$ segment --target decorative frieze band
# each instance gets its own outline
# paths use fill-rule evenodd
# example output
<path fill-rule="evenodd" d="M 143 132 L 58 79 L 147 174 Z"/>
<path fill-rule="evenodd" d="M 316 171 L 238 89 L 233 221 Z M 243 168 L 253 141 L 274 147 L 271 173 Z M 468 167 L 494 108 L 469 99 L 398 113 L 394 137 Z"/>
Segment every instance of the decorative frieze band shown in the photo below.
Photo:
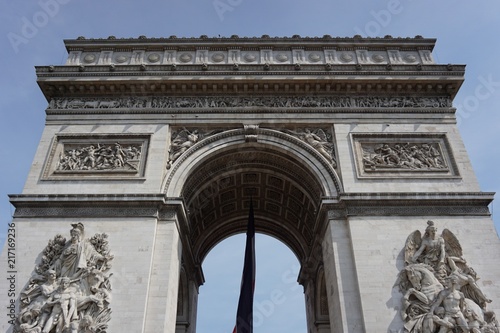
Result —
<path fill-rule="evenodd" d="M 396 49 L 376 50 L 337 48 L 328 47 L 318 50 L 305 50 L 301 48 L 275 49 L 269 48 L 253 49 L 243 49 L 239 46 L 234 48 L 211 50 L 206 48 L 184 49 L 169 49 L 162 51 L 148 51 L 144 50 L 122 51 L 103 50 L 99 51 L 70 51 L 66 65 L 108 65 L 112 64 L 125 65 L 135 65 L 139 64 L 156 65 L 214 64 L 328 64 L 434 64 L 431 52 L 427 50 L 402 50 Z"/>
<path fill-rule="evenodd" d="M 200 97 L 184 96 L 160 96 L 138 97 L 131 97 L 103 98 L 53 98 L 48 105 L 48 109 L 113 109 L 122 108 L 133 109 L 148 108 L 155 109 L 222 108 L 268 107 L 277 108 L 447 108 L 452 106 L 451 98 L 442 96 L 436 97 L 380 96 L 206 96 Z"/>

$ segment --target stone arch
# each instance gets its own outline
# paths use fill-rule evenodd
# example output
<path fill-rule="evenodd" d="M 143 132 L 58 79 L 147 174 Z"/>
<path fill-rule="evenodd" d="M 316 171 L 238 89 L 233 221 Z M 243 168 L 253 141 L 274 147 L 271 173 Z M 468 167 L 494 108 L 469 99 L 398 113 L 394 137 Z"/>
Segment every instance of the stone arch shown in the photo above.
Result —
<path fill-rule="evenodd" d="M 174 163 L 164 182 L 164 192 L 168 198 L 183 198 L 190 227 L 193 250 L 195 261 L 201 262 L 206 254 L 221 240 L 243 230 L 246 224 L 248 205 L 251 197 L 260 199 L 253 202 L 257 217 L 262 223 L 256 227 L 258 231 L 277 238 L 288 245 L 301 262 L 306 259 L 313 239 L 317 217 L 323 198 L 335 198 L 342 189 L 339 179 L 333 166 L 311 146 L 292 135 L 271 129 L 257 129 L 255 142 L 249 142 L 245 129 L 237 129 L 222 132 L 204 139 L 191 147 Z"/>
<path fill-rule="evenodd" d="M 337 174 L 333 167 L 313 147 L 293 136 L 276 130 L 260 128 L 256 132 L 256 137 L 255 142 L 248 142 L 248 133 L 243 129 L 228 130 L 209 137 L 195 144 L 182 155 L 172 168 L 171 172 L 168 173 L 162 186 L 163 190 L 168 197 L 179 197 L 186 178 L 198 164 L 203 163 L 208 156 L 229 146 L 245 144 L 251 147 L 251 144 L 266 145 L 272 147 L 278 151 L 287 150 L 290 157 L 297 162 L 300 161 L 304 162 L 308 167 L 322 183 L 325 196 L 334 196 L 343 191 L 341 183 Z"/>
<path fill-rule="evenodd" d="M 333 165 L 312 146 L 289 134 L 271 129 L 258 129 L 250 136 L 246 129 L 235 129 L 221 132 L 201 140 L 188 149 L 172 164 L 163 184 L 164 193 L 168 199 L 181 199 L 184 213 L 185 227 L 181 228 L 185 234 L 180 237 L 185 240 L 184 248 L 193 267 L 201 272 L 201 264 L 209 251 L 225 238 L 245 231 L 248 217 L 249 200 L 253 201 L 257 232 L 274 237 L 290 248 L 305 272 L 318 265 L 311 262 L 322 258 L 313 258 L 313 245 L 321 242 L 324 220 L 324 200 L 336 199 L 342 191 L 342 187 Z M 188 276 L 194 276 L 194 272 L 186 272 Z M 301 278 L 301 284 L 310 283 Z M 315 277 L 306 272 L 305 276 Z"/>

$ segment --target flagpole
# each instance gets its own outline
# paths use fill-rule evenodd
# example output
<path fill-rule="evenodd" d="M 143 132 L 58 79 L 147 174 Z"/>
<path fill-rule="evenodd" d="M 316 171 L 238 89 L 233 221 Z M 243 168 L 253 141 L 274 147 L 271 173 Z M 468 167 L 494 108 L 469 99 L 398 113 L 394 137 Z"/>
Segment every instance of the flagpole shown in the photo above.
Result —
<path fill-rule="evenodd" d="M 236 320 L 236 325 L 232 333 L 253 333 L 253 303 L 255 279 L 255 227 L 253 207 L 253 200 L 251 199 L 250 204 L 248 221 L 247 226 L 244 265 L 239 299 Z"/>

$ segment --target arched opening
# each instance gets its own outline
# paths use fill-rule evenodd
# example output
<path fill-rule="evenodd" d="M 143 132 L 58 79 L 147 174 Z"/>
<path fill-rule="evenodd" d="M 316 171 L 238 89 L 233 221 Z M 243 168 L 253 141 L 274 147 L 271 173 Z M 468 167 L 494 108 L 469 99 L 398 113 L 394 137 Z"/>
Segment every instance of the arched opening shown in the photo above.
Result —
<path fill-rule="evenodd" d="M 300 269 L 300 264 L 289 248 L 275 238 L 260 234 L 256 234 L 256 259 L 257 265 L 254 305 L 254 332 L 307 332 L 303 289 L 297 282 L 297 276 Z M 206 282 L 200 289 L 198 301 L 198 308 L 197 333 L 226 332 L 231 332 L 234 327 L 238 300 L 242 269 L 245 241 L 245 234 L 239 234 L 230 237 L 221 242 L 209 252 L 202 265 Z"/>
<path fill-rule="evenodd" d="M 201 277 L 201 264 L 212 249 L 220 242 L 232 236 L 242 233 L 246 230 L 250 200 L 253 202 L 257 233 L 270 236 L 282 242 L 296 258 L 300 267 L 293 278 L 305 287 L 306 295 L 301 313 L 307 315 L 308 331 L 318 332 L 314 315 L 316 293 L 309 292 L 317 289 L 316 272 L 322 263 L 321 246 L 325 221 L 323 204 L 325 199 L 336 198 L 341 188 L 333 166 L 312 147 L 292 136 L 270 129 L 260 129 L 257 142 L 246 142 L 244 130 L 230 130 L 199 142 L 186 151 L 173 166 L 165 182 L 165 191 L 168 198 L 181 198 L 185 209 L 184 245 L 191 258 L 193 272 L 186 271 L 187 279 L 195 280 L 194 276 Z M 241 262 L 236 269 L 238 276 L 233 296 L 238 298 L 241 269 Z M 232 316 L 229 324 L 234 326 L 234 312 Z M 186 332 L 196 332 L 191 326 Z M 196 304 L 192 304 L 191 309 L 197 309 Z M 254 322 L 265 318 L 256 317 Z"/>

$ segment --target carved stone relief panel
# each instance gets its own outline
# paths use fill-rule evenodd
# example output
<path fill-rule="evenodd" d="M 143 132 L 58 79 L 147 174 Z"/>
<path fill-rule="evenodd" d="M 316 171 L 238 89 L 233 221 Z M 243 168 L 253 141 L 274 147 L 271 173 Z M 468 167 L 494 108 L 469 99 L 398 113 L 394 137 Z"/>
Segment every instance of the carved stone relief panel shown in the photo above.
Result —
<path fill-rule="evenodd" d="M 223 131 L 222 129 L 216 129 L 206 130 L 195 128 L 187 128 L 184 127 L 180 128 L 173 128 L 171 138 L 169 150 L 169 158 L 166 167 L 168 170 L 176 160 L 186 151 L 198 142 L 208 137 Z"/>
<path fill-rule="evenodd" d="M 493 311 L 487 309 L 487 305 L 492 301 L 483 293 L 478 284 L 479 276 L 466 260 L 459 241 L 451 230 L 445 229 L 438 236 L 436 227 L 433 221 L 428 221 L 423 238 L 420 231 L 416 230 L 407 237 L 404 251 L 405 261 L 405 266 L 399 273 L 398 282 L 399 290 L 403 295 L 400 313 L 404 323 L 404 332 L 412 333 L 427 332 L 483 332 L 499 333 L 499 324 Z"/>
<path fill-rule="evenodd" d="M 84 238 L 84 226 L 81 222 L 72 225 L 69 240 L 60 235 L 56 235 L 48 244 L 40 255 L 41 260 L 37 264 L 26 286 L 21 293 L 18 315 L 14 327 L 13 333 L 37 333 L 44 332 L 48 333 L 67 332 L 106 332 L 111 315 L 111 287 L 109 270 L 114 256 L 110 254 L 107 234 L 96 234 L 90 238 Z"/>
<path fill-rule="evenodd" d="M 61 134 L 54 138 L 44 170 L 42 179 L 51 180 L 61 179 L 88 178 L 97 179 L 132 178 L 143 177 L 144 173 L 150 136 L 142 134 L 117 135 L 113 134 L 93 135 Z"/>
<path fill-rule="evenodd" d="M 213 108 L 256 107 L 289 108 L 447 108 L 452 106 L 451 99 L 447 97 L 412 97 L 394 96 L 390 97 L 384 96 L 244 96 L 207 96 L 203 97 L 185 96 L 156 96 L 152 97 L 131 97 L 109 98 L 53 98 L 47 108 L 56 110 L 65 109 L 107 109 L 126 108 L 133 109 L 142 108 L 165 109 Z"/>
<path fill-rule="evenodd" d="M 292 135 L 298 138 L 305 143 L 313 148 L 331 164 L 335 169 L 337 165 L 336 160 L 333 140 L 333 136 L 330 129 L 326 128 L 297 128 L 293 129 L 282 129 L 281 131 L 288 134 Z"/>
<path fill-rule="evenodd" d="M 445 134 L 409 134 L 401 133 L 379 134 L 356 133 L 351 135 L 351 144 L 355 161 L 358 178 L 380 178 L 423 177 L 427 178 L 438 177 L 458 177 L 459 173 L 449 144 Z"/>

